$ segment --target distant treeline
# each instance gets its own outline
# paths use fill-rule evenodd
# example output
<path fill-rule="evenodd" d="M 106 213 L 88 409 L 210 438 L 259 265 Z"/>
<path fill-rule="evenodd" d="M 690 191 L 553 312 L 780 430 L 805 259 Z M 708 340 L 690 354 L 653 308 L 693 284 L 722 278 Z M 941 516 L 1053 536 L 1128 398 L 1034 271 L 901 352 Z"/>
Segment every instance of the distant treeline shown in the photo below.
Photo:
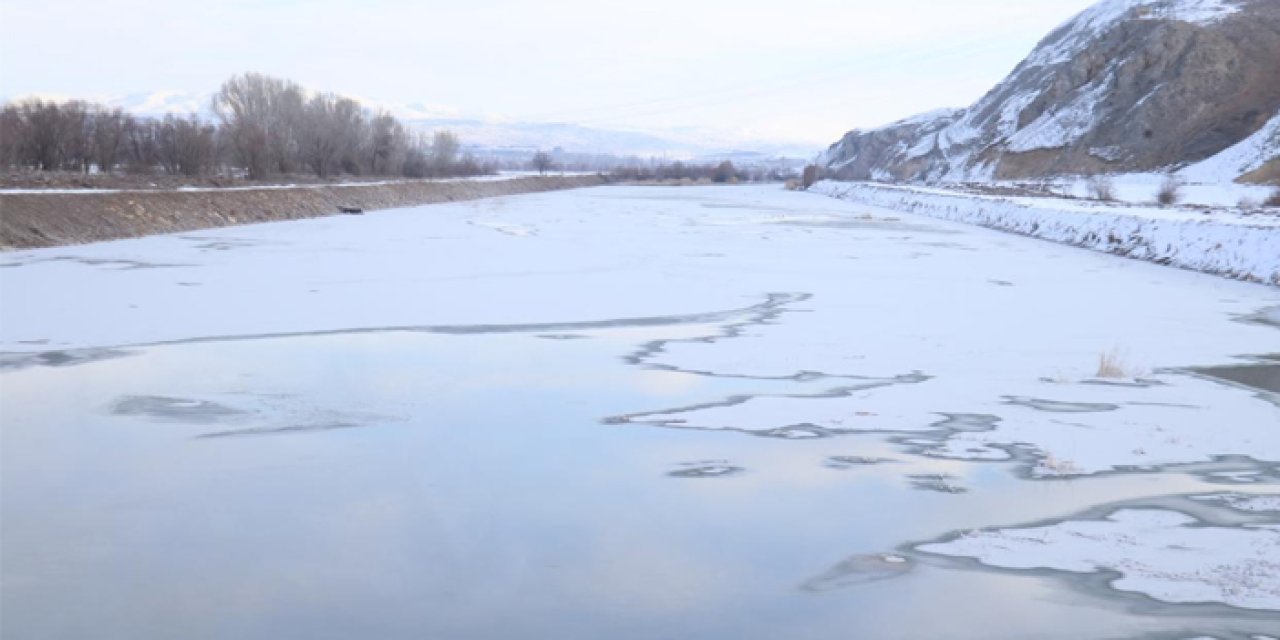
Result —
<path fill-rule="evenodd" d="M 390 114 L 369 112 L 354 100 L 331 93 L 310 94 L 295 82 L 250 73 L 228 79 L 211 101 L 215 120 L 201 120 L 198 116 L 153 118 L 139 117 L 117 108 L 82 101 L 56 102 L 34 99 L 5 104 L 0 112 L 0 166 L 40 171 L 166 173 L 189 176 L 228 174 L 259 180 L 290 174 L 311 173 L 322 178 L 340 174 L 363 176 L 446 177 L 488 173 L 493 170 L 468 156 L 459 156 L 460 141 L 452 132 L 414 133 Z"/>
<path fill-rule="evenodd" d="M 737 168 L 729 159 L 718 163 L 687 163 L 679 161 L 648 166 L 622 166 L 612 169 L 609 174 L 611 178 L 620 180 L 659 181 L 709 181 L 717 183 L 760 182 L 783 181 L 794 176 L 794 172 L 779 168 Z"/>

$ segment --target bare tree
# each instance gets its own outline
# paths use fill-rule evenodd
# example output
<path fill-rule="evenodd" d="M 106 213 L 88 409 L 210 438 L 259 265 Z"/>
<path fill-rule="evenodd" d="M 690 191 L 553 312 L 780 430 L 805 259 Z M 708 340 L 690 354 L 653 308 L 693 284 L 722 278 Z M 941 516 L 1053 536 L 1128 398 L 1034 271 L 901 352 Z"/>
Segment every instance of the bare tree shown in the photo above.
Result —
<path fill-rule="evenodd" d="M 731 161 L 726 160 L 717 165 L 712 175 L 713 182 L 722 183 L 729 182 L 737 178 L 737 172 Z"/>
<path fill-rule="evenodd" d="M 153 172 L 159 163 L 159 156 L 157 146 L 157 123 L 153 120 L 134 120 L 126 126 L 124 145 L 124 153 L 127 172 L 138 174 L 148 174 Z"/>
<path fill-rule="evenodd" d="M 22 152 L 26 141 L 26 128 L 21 115 L 17 106 L 12 104 L 6 104 L 0 112 L 0 165 L 7 167 L 17 166 L 23 164 Z"/>
<path fill-rule="evenodd" d="M 22 164 L 44 171 L 55 170 L 61 168 L 65 126 L 62 120 L 61 111 L 57 104 L 36 99 L 26 101 L 18 105 L 18 113 L 26 133 L 23 139 L 20 153 Z"/>
<path fill-rule="evenodd" d="M 531 166 L 541 174 L 544 174 L 548 171 L 554 169 L 554 162 L 551 156 L 547 153 L 543 151 L 538 151 L 533 157 L 531 161 Z"/>
<path fill-rule="evenodd" d="M 224 83 L 213 99 L 213 108 L 220 120 L 238 161 L 243 165 L 251 179 L 262 179 L 274 172 L 291 168 L 297 153 L 297 130 L 302 110 L 302 89 L 294 83 L 254 73 L 234 77 Z"/>
<path fill-rule="evenodd" d="M 436 175 L 445 175 L 450 173 L 455 162 L 460 148 L 460 143 L 458 137 L 450 131 L 436 131 L 433 136 L 431 144 L 431 165 Z"/>
<path fill-rule="evenodd" d="M 132 116 L 126 115 L 121 108 L 109 109 L 99 105 L 92 108 L 93 132 L 92 146 L 93 152 L 93 161 L 103 173 L 109 173 L 118 163 L 125 148 L 127 133 L 133 122 Z"/>
<path fill-rule="evenodd" d="M 340 110 L 339 105 L 342 99 L 333 94 L 318 94 L 307 102 L 298 131 L 299 150 L 302 162 L 321 178 L 327 177 L 338 167 L 340 157 L 348 143 L 344 131 L 343 114 Z"/>
<path fill-rule="evenodd" d="M 89 105 L 82 101 L 69 101 L 61 105 L 60 114 L 62 133 L 62 156 L 63 168 L 88 174 L 93 153 L 92 144 L 93 136 Z"/>
<path fill-rule="evenodd" d="M 156 139 L 156 147 L 159 160 L 167 173 L 194 176 L 206 173 L 213 164 L 215 147 L 215 127 L 202 124 L 195 115 L 185 119 L 169 114 L 159 123 Z"/>
<path fill-rule="evenodd" d="M 374 117 L 371 123 L 369 146 L 369 160 L 370 172 L 376 175 L 395 175 L 401 173 L 402 165 L 407 148 L 408 136 L 402 124 L 390 115 L 384 112 Z"/>

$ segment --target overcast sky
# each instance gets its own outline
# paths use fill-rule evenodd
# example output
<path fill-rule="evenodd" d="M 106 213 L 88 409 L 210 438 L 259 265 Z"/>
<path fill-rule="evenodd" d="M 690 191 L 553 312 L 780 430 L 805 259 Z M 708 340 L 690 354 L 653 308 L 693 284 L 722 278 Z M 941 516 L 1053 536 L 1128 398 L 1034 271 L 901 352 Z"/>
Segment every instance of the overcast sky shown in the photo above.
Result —
<path fill-rule="evenodd" d="M 516 120 L 573 122 L 602 127 L 651 129 L 693 127 L 735 131 L 744 137 L 827 144 L 850 128 L 873 126 L 921 111 L 969 104 L 999 80 L 1050 30 L 1093 3 L 1089 0 L 829 0 L 811 1 L 649 0 L 615 3 L 604 0 L 477 0 L 444 2 L 410 0 L 223 0 L 215 2 L 168 2 L 153 0 L 0 0 L 0 96 L 15 97 L 36 93 L 93 98 L 169 89 L 202 94 L 212 92 L 229 75 L 252 70 L 292 79 L 312 89 L 336 91 L 383 103 L 424 103 L 443 115 L 499 117 Z"/>

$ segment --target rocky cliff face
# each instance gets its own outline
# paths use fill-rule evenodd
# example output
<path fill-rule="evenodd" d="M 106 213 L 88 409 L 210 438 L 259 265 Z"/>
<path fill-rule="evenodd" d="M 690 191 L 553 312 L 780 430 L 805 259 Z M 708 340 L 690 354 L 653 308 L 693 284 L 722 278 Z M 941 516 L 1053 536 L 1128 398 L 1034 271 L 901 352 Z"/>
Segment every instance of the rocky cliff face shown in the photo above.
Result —
<path fill-rule="evenodd" d="M 1161 170 L 1186 167 L 1196 170 L 1198 179 L 1232 179 L 1249 174 L 1265 179 L 1280 153 L 1280 0 L 1104 0 L 1049 34 L 1007 78 L 969 108 L 925 114 L 871 131 L 851 131 L 826 151 L 820 160 L 836 178 L 960 182 L 1058 175 Z"/>

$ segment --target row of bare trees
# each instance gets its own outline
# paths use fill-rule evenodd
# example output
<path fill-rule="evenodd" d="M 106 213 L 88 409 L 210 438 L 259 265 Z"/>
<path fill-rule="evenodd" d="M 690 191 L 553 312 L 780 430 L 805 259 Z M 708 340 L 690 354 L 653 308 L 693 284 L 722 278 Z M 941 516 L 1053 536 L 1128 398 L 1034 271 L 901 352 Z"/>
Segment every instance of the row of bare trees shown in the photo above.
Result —
<path fill-rule="evenodd" d="M 415 133 L 388 113 L 371 113 L 352 99 L 329 93 L 309 94 L 296 83 L 250 72 L 226 81 L 211 101 L 215 121 L 169 115 L 160 119 L 136 117 L 121 110 L 81 101 L 57 102 L 34 99 L 5 105 L 0 111 L 0 165 L 42 171 L 161 172 L 188 176 L 236 172 L 256 181 L 286 174 L 311 173 L 323 178 L 339 174 L 420 177 L 475 175 L 487 169 L 467 156 L 460 157 L 460 142 L 454 134 L 441 130 L 431 135 Z"/>
<path fill-rule="evenodd" d="M 677 161 L 669 164 L 664 162 L 653 166 L 621 166 L 614 169 L 609 174 L 613 179 L 645 181 L 674 181 L 685 180 L 724 183 L 782 181 L 792 177 L 792 173 L 778 169 L 771 169 L 760 167 L 748 169 L 737 167 L 728 159 L 717 163 L 688 163 Z"/>
<path fill-rule="evenodd" d="M 438 131 L 430 136 L 414 133 L 388 113 L 370 113 L 354 100 L 331 93 L 308 94 L 302 87 L 291 81 L 250 73 L 228 79 L 214 97 L 212 106 L 234 158 L 252 180 L 305 171 L 324 178 L 337 173 L 418 177 L 469 175 L 482 172 L 484 168 L 469 158 L 459 158 L 460 142 L 452 132 Z"/>
<path fill-rule="evenodd" d="M 210 124 L 171 115 L 161 119 L 140 119 L 116 109 L 79 101 L 61 103 L 39 100 L 29 100 L 15 104 L 6 104 L 0 111 L 0 163 L 7 167 L 23 167 L 43 171 L 67 171 L 88 172 L 92 166 L 109 170 L 122 169 L 132 172 L 151 172 L 158 168 L 168 173 L 186 175 L 199 175 L 214 169 L 218 157 L 216 129 Z"/>

